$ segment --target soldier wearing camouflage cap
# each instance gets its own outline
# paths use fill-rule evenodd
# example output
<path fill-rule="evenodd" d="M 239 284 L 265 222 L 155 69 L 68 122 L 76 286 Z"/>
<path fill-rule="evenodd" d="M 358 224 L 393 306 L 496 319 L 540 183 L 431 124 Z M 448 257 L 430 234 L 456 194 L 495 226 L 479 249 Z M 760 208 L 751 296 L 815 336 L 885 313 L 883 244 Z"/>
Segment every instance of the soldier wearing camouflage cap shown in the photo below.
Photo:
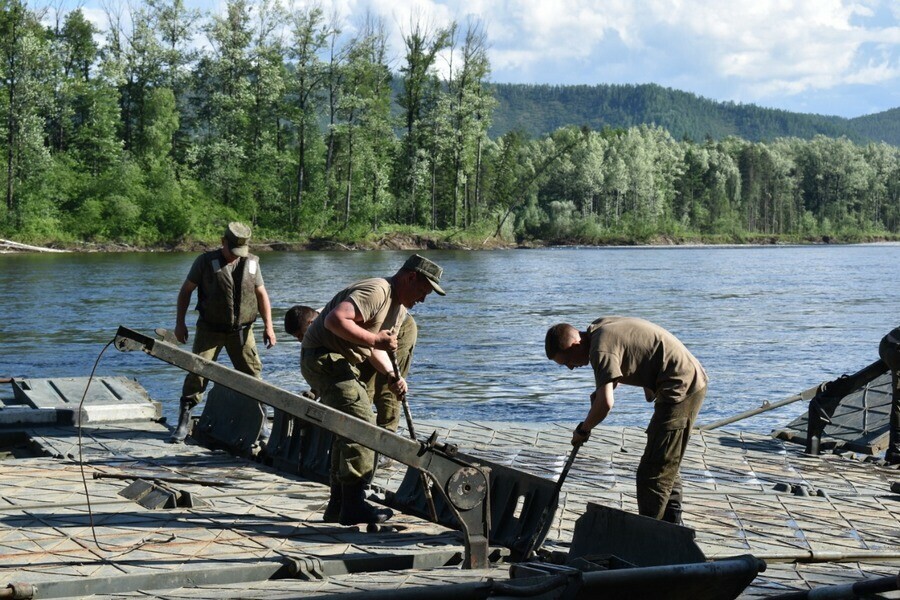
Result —
<path fill-rule="evenodd" d="M 192 351 L 205 359 L 215 360 L 224 347 L 235 369 L 260 378 L 262 366 L 257 350 L 252 326 L 258 316 L 262 316 L 264 327 L 264 340 L 266 347 L 275 346 L 276 340 L 271 315 L 271 307 L 260 270 L 258 257 L 249 253 L 250 228 L 241 222 L 230 222 L 223 233 L 221 248 L 204 253 L 195 260 L 178 294 L 175 335 L 179 342 L 185 343 L 189 337 L 185 319 L 194 289 L 198 290 L 197 310 L 200 314 L 197 322 Z M 183 442 L 189 431 L 192 409 L 200 402 L 208 380 L 189 372 L 184 381 L 180 402 L 179 423 L 170 441 L 174 443 Z"/>
<path fill-rule="evenodd" d="M 324 404 L 373 424 L 376 420 L 365 384 L 361 379 L 360 366 L 367 361 L 378 373 L 390 379 L 390 390 L 399 395 L 406 393 L 407 384 L 403 376 L 395 377 L 388 353 L 398 351 L 397 333 L 407 316 L 407 309 L 424 300 L 433 291 L 441 295 L 445 294 L 440 284 L 442 268 L 421 255 L 412 255 L 392 277 L 362 280 L 342 290 L 326 305 L 307 330 L 302 340 L 301 371 L 308 384 L 319 393 Z M 392 516 L 390 509 L 378 509 L 365 502 L 365 485 L 372 475 L 375 465 L 374 452 L 361 444 L 336 436 L 332 445 L 330 477 L 331 491 L 325 514 L 325 521 L 337 521 L 345 525 L 383 522 Z"/>
<path fill-rule="evenodd" d="M 361 381 L 365 383 L 368 395 L 376 409 L 376 425 L 396 433 L 399 426 L 401 411 L 401 402 L 397 395 L 390 389 L 391 379 L 385 374 L 379 373 L 367 360 L 359 365 Z M 396 352 L 396 359 L 398 371 L 405 380 L 410 370 L 419 328 L 411 314 L 407 314 L 401 325 L 397 334 L 398 348 Z M 302 342 L 306 332 L 320 312 L 315 309 L 302 305 L 294 305 L 286 312 L 284 320 L 284 331 Z M 378 469 L 393 464 L 393 460 L 383 455 L 379 458 Z M 337 522 L 338 514 L 326 515 L 326 522 Z"/>

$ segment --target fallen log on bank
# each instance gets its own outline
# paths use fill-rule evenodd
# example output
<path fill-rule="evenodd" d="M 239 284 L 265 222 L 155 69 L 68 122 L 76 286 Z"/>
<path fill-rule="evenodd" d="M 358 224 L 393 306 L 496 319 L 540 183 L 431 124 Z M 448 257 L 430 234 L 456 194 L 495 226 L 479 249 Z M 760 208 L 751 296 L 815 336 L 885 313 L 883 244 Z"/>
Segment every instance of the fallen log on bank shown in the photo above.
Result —
<path fill-rule="evenodd" d="M 57 249 L 32 245 L 24 244 L 4 239 L 0 239 L 0 252 L 42 252 L 61 253 L 68 252 L 68 250 Z"/>

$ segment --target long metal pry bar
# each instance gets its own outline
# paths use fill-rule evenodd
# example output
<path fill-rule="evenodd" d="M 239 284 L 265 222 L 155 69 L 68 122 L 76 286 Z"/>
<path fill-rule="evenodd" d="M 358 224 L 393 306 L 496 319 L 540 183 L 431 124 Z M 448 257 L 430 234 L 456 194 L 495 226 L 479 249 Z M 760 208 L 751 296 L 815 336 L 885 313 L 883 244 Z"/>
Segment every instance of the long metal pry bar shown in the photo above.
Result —
<path fill-rule="evenodd" d="M 485 467 L 468 463 L 454 456 L 454 448 L 440 444 L 429 444 L 403 437 L 299 395 L 287 391 L 235 370 L 201 358 L 174 345 L 120 326 L 113 344 L 121 351 L 139 350 L 173 365 L 201 376 L 298 418 L 314 424 L 335 434 L 359 443 L 377 452 L 425 473 L 436 483 L 434 487 L 443 497 L 457 519 L 465 540 L 465 556 L 464 565 L 468 568 L 485 568 L 489 567 L 488 552 L 488 536 L 490 525 L 488 474 Z"/>

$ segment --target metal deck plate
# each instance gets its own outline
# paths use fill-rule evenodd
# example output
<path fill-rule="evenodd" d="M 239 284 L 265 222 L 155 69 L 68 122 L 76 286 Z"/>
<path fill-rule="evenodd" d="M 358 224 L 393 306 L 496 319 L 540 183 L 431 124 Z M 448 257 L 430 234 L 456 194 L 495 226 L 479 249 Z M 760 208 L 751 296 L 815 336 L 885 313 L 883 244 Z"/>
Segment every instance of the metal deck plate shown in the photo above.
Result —
<path fill-rule="evenodd" d="M 321 516 L 329 493 L 326 486 L 195 445 L 168 445 L 169 429 L 155 422 L 96 425 L 83 429 L 83 453 L 93 515 L 87 512 L 77 438 L 72 427 L 43 427 L 26 431 L 33 441 L 54 457 L 6 459 L 0 472 L 0 583 L 23 581 L 43 585 L 43 590 L 80 590 L 100 598 L 188 596 L 194 598 L 257 597 L 277 598 L 434 586 L 507 577 L 508 566 L 472 571 L 434 566 L 463 551 L 459 533 L 404 514 L 391 519 L 401 530 L 368 534 L 358 528 L 322 523 Z M 696 542 L 710 559 L 751 553 L 768 560 L 769 567 L 741 596 L 750 598 L 898 573 L 900 554 L 900 497 L 890 491 L 890 483 L 900 479 L 900 471 L 835 456 L 807 457 L 797 447 L 766 436 L 718 430 L 692 436 L 683 467 L 686 524 L 696 530 Z M 645 435 L 639 428 L 598 427 L 582 450 L 566 482 L 546 546 L 568 551 L 575 523 L 589 501 L 636 513 L 634 474 L 643 447 Z M 434 429 L 465 451 L 548 479 L 556 479 L 570 450 L 571 424 L 421 422 L 416 425 L 424 432 Z M 195 478 L 199 481 L 228 481 L 225 487 L 177 486 L 200 495 L 211 506 L 151 511 L 119 495 L 129 482 L 91 478 L 91 471 Z M 300 579 L 270 580 L 280 569 L 285 557 L 306 558 Z M 395 489 L 407 470 L 399 468 L 380 471 L 376 484 Z M 778 483 L 790 483 L 814 491 L 806 496 L 774 492 Z M 432 560 L 427 568 L 414 567 L 412 557 Z"/>
<path fill-rule="evenodd" d="M 0 411 L 0 423 L 29 421 L 21 409 L 25 407 L 39 409 L 31 414 L 35 417 L 31 422 L 43 423 L 48 421 L 49 411 L 56 411 L 56 422 L 60 424 L 74 424 L 76 412 L 83 399 L 82 422 L 122 421 L 156 419 L 161 418 L 161 404 L 151 399 L 144 388 L 132 378 L 120 377 L 96 377 L 91 381 L 89 377 L 32 379 L 18 379 L 12 381 L 13 401 L 4 401 Z"/>
<path fill-rule="evenodd" d="M 884 373 L 860 385 L 842 397 L 833 414 L 829 418 L 831 422 L 825 426 L 822 436 L 822 449 L 847 450 L 872 455 L 881 453 L 887 448 L 888 440 L 889 414 L 892 400 L 891 381 L 891 373 Z M 786 426 L 773 432 L 776 437 L 799 444 L 806 444 L 809 419 L 808 413 L 804 413 Z"/>

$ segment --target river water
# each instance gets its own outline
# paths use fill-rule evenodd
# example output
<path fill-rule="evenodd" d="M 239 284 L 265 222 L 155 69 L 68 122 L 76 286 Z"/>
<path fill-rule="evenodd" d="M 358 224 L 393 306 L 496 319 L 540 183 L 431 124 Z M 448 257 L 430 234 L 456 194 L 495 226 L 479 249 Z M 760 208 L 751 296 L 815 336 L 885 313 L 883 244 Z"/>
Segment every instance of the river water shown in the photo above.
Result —
<path fill-rule="evenodd" d="M 857 371 L 877 358 L 877 344 L 884 333 L 900 323 L 899 244 L 838 246 L 568 248 L 490 251 L 429 251 L 423 253 L 443 266 L 446 297 L 431 296 L 413 311 L 421 331 L 409 381 L 411 409 L 417 418 L 578 423 L 586 412 L 592 384 L 590 367 L 569 371 L 545 359 L 542 342 L 547 327 L 562 320 L 582 328 L 601 315 L 628 315 L 650 319 L 675 333 L 706 367 L 711 385 L 698 422 L 708 422 L 781 399 L 826 380 Z M 120 324 L 150 334 L 155 327 L 174 328 L 176 294 L 196 254 L 172 253 L 0 254 L 0 377 L 86 376 Z M 262 271 L 272 303 L 279 344 L 261 352 L 266 381 L 295 392 L 307 388 L 299 373 L 299 343 L 282 332 L 283 312 L 295 302 L 319 307 L 344 285 L 363 277 L 392 275 L 410 252 L 263 252 Z M 97 374 L 134 376 L 163 406 L 167 417 L 174 420 L 184 372 L 142 353 L 121 353 L 110 347 L 99 361 Z M 652 411 L 638 389 L 621 386 L 608 425 L 645 425 Z M 762 433 L 785 423 L 805 410 L 799 402 L 731 426 Z"/>

